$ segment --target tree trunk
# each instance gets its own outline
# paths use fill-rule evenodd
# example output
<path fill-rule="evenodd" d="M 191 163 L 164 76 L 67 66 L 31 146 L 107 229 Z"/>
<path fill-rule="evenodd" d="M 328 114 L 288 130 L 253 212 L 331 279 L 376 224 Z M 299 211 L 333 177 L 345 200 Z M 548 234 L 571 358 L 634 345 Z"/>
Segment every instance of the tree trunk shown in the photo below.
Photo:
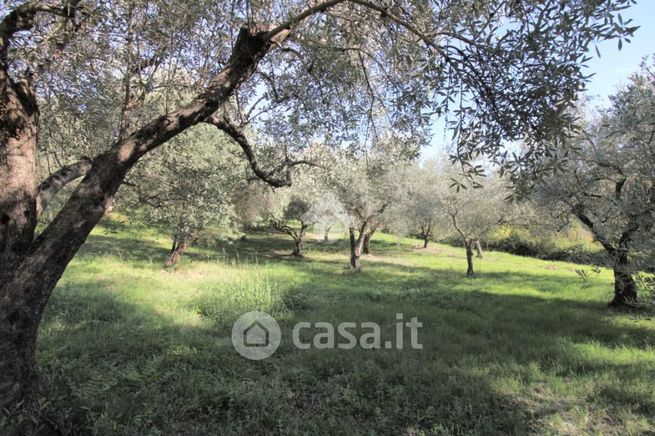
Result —
<path fill-rule="evenodd" d="M 482 258 L 483 256 L 483 252 L 480 240 L 479 238 L 475 240 L 475 246 L 477 254 L 477 258 Z"/>
<path fill-rule="evenodd" d="M 302 257 L 302 239 L 298 238 L 294 238 L 294 244 L 295 244 L 293 252 L 290 254 L 293 256 Z"/>
<path fill-rule="evenodd" d="M 362 250 L 363 252 L 363 254 L 369 255 L 370 253 L 370 244 L 371 236 L 370 234 L 366 234 L 364 237 Z"/>
<path fill-rule="evenodd" d="M 637 291 L 636 286 L 631 274 L 616 268 L 614 270 L 614 297 L 610 304 L 610 306 L 616 307 L 633 305 L 637 299 Z"/>
<path fill-rule="evenodd" d="M 8 422 L 11 427 L 5 430 L 12 434 L 31 434 L 34 430 L 35 422 L 39 422 L 39 400 L 43 395 L 42 388 L 36 362 L 36 341 L 39 319 L 35 317 L 30 317 L 16 310 L 7 316 L 0 316 L 0 391 L 0 418 L 7 413 Z M 4 301 L 3 305 L 12 303 Z"/>
<path fill-rule="evenodd" d="M 614 298 L 609 304 L 614 307 L 627 306 L 633 305 L 637 299 L 637 288 L 631 273 L 628 267 L 628 260 L 627 253 L 621 253 L 616 260 L 613 270 L 614 274 Z"/>
<path fill-rule="evenodd" d="M 295 255 L 298 256 L 302 256 L 304 247 L 303 248 L 303 243 L 306 232 L 310 225 L 301 220 L 300 222 L 301 226 L 300 231 L 296 239 L 297 239 L 296 244 L 294 251 Z"/>
<path fill-rule="evenodd" d="M 633 279 L 629 266 L 629 254 L 631 238 L 632 234 L 639 229 L 642 224 L 638 221 L 629 221 L 627 227 L 622 233 L 616 245 L 612 244 L 603 234 L 599 232 L 594 222 L 585 212 L 581 205 L 574 209 L 574 213 L 579 220 L 592 232 L 595 238 L 603 247 L 609 256 L 613 258 L 614 263 L 613 267 L 614 275 L 614 297 L 609 305 L 614 307 L 631 306 L 636 302 L 638 295 L 636 285 Z"/>
<path fill-rule="evenodd" d="M 181 235 L 176 235 L 174 243 L 172 248 L 171 253 L 165 264 L 165 268 L 171 268 L 177 265 L 184 253 L 187 251 L 191 244 L 191 238 L 187 236 Z"/>
<path fill-rule="evenodd" d="M 303 253 L 303 245 L 304 237 L 308 228 L 309 228 L 309 224 L 300 221 L 301 225 L 300 230 L 296 231 L 294 228 L 287 224 L 273 220 L 272 219 L 271 225 L 275 230 L 288 235 L 291 237 L 294 243 L 294 248 L 290 255 L 295 256 L 301 257 Z"/>
<path fill-rule="evenodd" d="M 469 276 L 473 276 L 474 274 L 473 257 L 473 245 L 474 241 L 470 240 L 467 240 L 465 244 L 466 246 L 467 269 L 466 275 Z"/>
<path fill-rule="evenodd" d="M 18 261 L 12 263 L 9 274 L 3 274 L 3 279 L 0 283 L 0 409 L 9 410 L 9 422 L 16 427 L 15 431 L 19 434 L 30 434 L 39 420 L 39 399 L 42 395 L 35 355 L 38 328 L 41 318 L 55 285 L 72 257 L 71 247 L 79 248 L 79 235 L 64 234 L 55 240 L 39 237 L 35 244 L 40 243 Z M 53 222 L 57 228 L 62 219 L 59 214 Z M 3 264 L 3 269 L 8 265 Z"/>
<path fill-rule="evenodd" d="M 325 242 L 329 242 L 329 234 L 331 227 L 332 226 L 329 226 L 325 229 L 324 234 L 323 241 Z"/>
<path fill-rule="evenodd" d="M 173 241 L 171 249 L 171 253 L 173 253 L 176 249 L 178 241 L 178 234 L 176 233 L 173 237 Z"/>
<path fill-rule="evenodd" d="M 362 250 L 363 254 L 370 255 L 371 250 L 370 249 L 370 243 L 372 238 L 376 231 L 377 227 L 378 226 L 372 226 L 369 231 L 364 233 L 363 243 L 362 246 Z"/>
<path fill-rule="evenodd" d="M 0 265 L 6 265 L 26 254 L 32 243 L 37 222 L 37 187 L 35 182 L 37 175 L 36 157 L 39 115 L 33 90 L 29 86 L 10 83 L 1 97 L 0 108 L 2 112 L 0 116 L 0 174 L 2 181 L 0 185 Z"/>
<path fill-rule="evenodd" d="M 361 269 L 360 259 L 362 252 L 363 248 L 364 238 L 366 228 L 366 224 L 364 224 L 359 231 L 359 234 L 356 238 L 356 229 L 352 226 L 349 227 L 349 236 L 351 252 L 350 261 L 350 266 L 352 269 L 359 270 Z"/>
<path fill-rule="evenodd" d="M 423 239 L 424 245 L 423 243 L 423 248 L 427 248 L 429 243 L 429 240 L 431 235 L 432 225 L 431 221 L 429 221 L 427 227 L 422 226 L 421 224 L 421 238 Z"/>
<path fill-rule="evenodd" d="M 0 417 L 8 412 L 8 423 L 16 434 L 26 434 L 34 431 L 34 422 L 38 420 L 38 400 L 42 393 L 36 363 L 36 338 L 41 315 L 46 304 L 40 292 L 44 280 L 29 270 L 25 273 L 26 262 L 35 263 L 41 276 L 49 274 L 47 267 L 30 253 L 37 221 L 37 175 L 36 158 L 39 113 L 32 85 L 27 80 L 16 83 L 7 76 L 6 51 L 4 36 L 0 42 L 2 50 L 0 74 L 0 177 L 0 273 Z M 50 286 L 46 278 L 45 287 Z"/>

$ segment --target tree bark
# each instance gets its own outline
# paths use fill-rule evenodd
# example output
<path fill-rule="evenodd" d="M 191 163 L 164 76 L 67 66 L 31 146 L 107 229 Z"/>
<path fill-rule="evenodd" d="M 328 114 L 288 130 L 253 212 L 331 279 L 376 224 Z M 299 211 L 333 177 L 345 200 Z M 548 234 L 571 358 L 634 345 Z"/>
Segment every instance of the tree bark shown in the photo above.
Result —
<path fill-rule="evenodd" d="M 370 244 L 371 236 L 370 234 L 366 234 L 364 237 L 362 250 L 363 252 L 363 254 L 369 255 L 370 253 Z"/>
<path fill-rule="evenodd" d="M 466 275 L 469 276 L 473 276 L 474 274 L 473 255 L 473 245 L 474 241 L 472 240 L 467 240 L 465 243 L 466 248 L 467 270 Z"/>
<path fill-rule="evenodd" d="M 36 363 L 36 340 L 38 323 L 16 311 L 7 316 L 1 316 L 0 321 L 0 352 L 2 356 L 0 360 L 0 418 L 6 414 L 10 427 L 7 431 L 13 431 L 17 434 L 29 434 L 33 431 L 34 421 L 38 422 L 39 416 L 38 399 L 44 395 Z M 23 416 L 30 417 L 32 422 L 23 418 Z M 16 402 L 17 397 L 23 402 Z"/>
<path fill-rule="evenodd" d="M 617 243 L 615 245 L 601 233 L 598 230 L 592 219 L 585 212 L 582 206 L 578 206 L 573 211 L 576 216 L 593 234 L 596 239 L 603 247 L 607 253 L 613 260 L 614 282 L 614 296 L 609 305 L 613 307 L 630 306 L 636 302 L 638 294 L 636 286 L 629 267 L 629 260 L 630 244 L 633 233 L 638 230 L 641 225 L 639 221 L 629 222 L 626 229 L 622 233 Z"/>
<path fill-rule="evenodd" d="M 613 307 L 627 306 L 634 305 L 637 299 L 637 290 L 636 285 L 628 266 L 629 263 L 627 253 L 621 253 L 617 256 L 613 270 L 614 276 L 614 296 L 612 300 L 609 304 Z"/>
<path fill-rule="evenodd" d="M 177 233 L 173 236 L 173 240 L 171 249 L 171 253 L 174 252 L 177 246 L 178 239 L 178 235 Z"/>
<path fill-rule="evenodd" d="M 366 223 L 361 226 L 359 230 L 359 235 L 356 236 L 356 231 L 355 227 L 351 225 L 349 228 L 349 236 L 351 252 L 350 261 L 350 265 L 351 269 L 360 270 L 361 268 L 360 258 L 363 250 L 364 238 L 366 231 L 367 224 Z"/>
<path fill-rule="evenodd" d="M 35 200 L 37 195 L 36 179 L 37 175 L 36 157 L 39 113 L 32 85 L 26 82 L 15 83 L 9 78 L 5 78 L 7 82 L 0 103 L 0 173 L 2 180 L 0 184 L 0 264 L 7 265 L 26 254 L 32 242 L 37 220 L 37 205 Z"/>
<path fill-rule="evenodd" d="M 329 242 L 329 233 L 331 229 L 331 226 L 329 226 L 325 229 L 324 233 L 323 242 Z"/>
<path fill-rule="evenodd" d="M 38 189 L 36 209 L 37 207 L 37 219 L 45 209 L 47 210 L 49 204 L 59 191 L 74 180 L 80 178 L 88 173 L 92 166 L 92 161 L 86 157 L 81 160 L 73 164 L 64 166 L 59 170 L 52 174 L 39 184 Z"/>
<path fill-rule="evenodd" d="M 432 224 L 430 221 L 426 227 L 422 225 L 421 226 L 421 238 L 423 239 L 424 245 L 423 243 L 423 248 L 427 248 L 428 246 L 432 230 Z"/>
<path fill-rule="evenodd" d="M 299 232 L 294 240 L 295 244 L 294 252 L 292 254 L 296 256 L 302 257 L 303 253 L 303 243 L 306 232 L 310 225 L 301 220 L 300 222 L 301 224 L 300 232 Z"/>
<path fill-rule="evenodd" d="M 365 232 L 362 246 L 362 250 L 363 254 L 370 255 L 371 252 L 370 245 L 371 240 L 377 229 L 377 226 L 371 226 L 369 231 Z"/>
<path fill-rule="evenodd" d="M 631 274 L 620 269 L 614 268 L 614 297 L 609 304 L 614 307 L 633 305 L 637 299 L 637 291 L 636 286 Z"/>
<path fill-rule="evenodd" d="M 297 239 L 294 239 L 294 249 L 291 254 L 292 256 L 301 257 L 302 255 L 302 241 L 303 240 L 295 238 Z"/>
<path fill-rule="evenodd" d="M 171 268 L 178 264 L 181 258 L 191 245 L 192 241 L 189 236 L 181 235 L 176 235 L 170 255 L 165 264 L 165 268 Z"/>
<path fill-rule="evenodd" d="M 482 258 L 483 256 L 483 252 L 480 240 L 478 237 L 475 241 L 475 245 L 476 253 L 477 258 Z"/>

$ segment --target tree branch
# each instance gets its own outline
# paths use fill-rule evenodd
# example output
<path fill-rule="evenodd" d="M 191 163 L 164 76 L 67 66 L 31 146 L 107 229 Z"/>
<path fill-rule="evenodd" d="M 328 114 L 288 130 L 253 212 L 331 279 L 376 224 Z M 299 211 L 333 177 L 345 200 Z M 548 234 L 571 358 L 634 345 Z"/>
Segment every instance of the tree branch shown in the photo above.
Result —
<path fill-rule="evenodd" d="M 451 218 L 453 223 L 453 226 L 463 239 L 465 243 L 467 242 L 468 238 L 468 237 L 462 230 L 459 226 L 457 221 L 456 214 L 452 213 L 450 213 Z"/>
<path fill-rule="evenodd" d="M 290 186 L 292 183 L 290 169 L 295 166 L 303 164 L 317 166 L 315 163 L 305 160 L 290 160 L 286 157 L 282 164 L 270 171 L 264 171 L 260 166 L 257 160 L 254 148 L 250 143 L 242 129 L 231 121 L 225 112 L 222 116 L 214 114 L 206 119 L 205 122 L 214 126 L 225 133 L 238 143 L 245 155 L 250 165 L 251 169 L 258 178 L 270 185 L 274 187 L 279 187 Z M 284 177 L 275 177 L 275 174 L 284 173 Z"/>
<path fill-rule="evenodd" d="M 59 191 L 65 187 L 69 183 L 85 175 L 92 168 L 92 161 L 86 157 L 81 160 L 73 164 L 64 166 L 59 170 L 49 176 L 43 181 L 39 185 L 37 189 L 37 218 L 39 217 Z"/>
<path fill-rule="evenodd" d="M 442 49 L 427 35 L 415 26 L 399 17 L 389 12 L 388 8 L 373 3 L 365 0 L 347 0 L 353 3 L 357 4 L 366 8 L 374 10 L 378 12 L 383 16 L 393 21 L 413 34 L 424 42 L 427 46 L 432 48 L 441 53 Z"/>
<path fill-rule="evenodd" d="M 33 27 L 35 18 L 38 13 L 46 13 L 67 18 L 74 18 L 76 11 L 81 0 L 71 0 L 65 2 L 60 6 L 39 2 L 27 2 L 19 6 L 6 15 L 0 23 L 0 37 L 7 42 L 19 31 L 29 30 Z M 0 45 L 0 49 L 6 50 L 6 47 Z"/>
<path fill-rule="evenodd" d="M 288 225 L 276 220 L 270 220 L 271 227 L 280 233 L 285 233 L 292 237 L 295 242 L 300 239 L 295 229 Z M 301 233 L 304 233 L 303 225 L 301 220 Z"/>
<path fill-rule="evenodd" d="M 573 208 L 573 214 L 591 231 L 594 236 L 610 255 L 614 255 L 616 251 L 616 247 L 613 246 L 598 230 L 595 226 L 595 223 L 591 219 L 584 211 L 581 205 L 579 205 Z"/>
<path fill-rule="evenodd" d="M 324 12 L 328 9 L 347 0 L 329 0 L 306 9 L 297 15 L 270 30 L 266 35 L 266 39 L 277 43 L 281 36 L 282 40 L 286 38 L 293 28 L 307 18 L 319 12 Z"/>

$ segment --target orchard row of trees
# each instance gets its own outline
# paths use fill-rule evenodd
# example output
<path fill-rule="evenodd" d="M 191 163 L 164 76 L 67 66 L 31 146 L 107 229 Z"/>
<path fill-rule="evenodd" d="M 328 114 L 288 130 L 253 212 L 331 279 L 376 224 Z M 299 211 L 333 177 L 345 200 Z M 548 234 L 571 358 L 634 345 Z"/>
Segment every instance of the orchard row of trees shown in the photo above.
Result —
<path fill-rule="evenodd" d="M 427 247 L 430 240 L 454 235 L 466 249 L 467 275 L 474 275 L 473 255 L 482 256 L 481 242 L 498 225 L 518 226 L 555 232 L 567 229 L 574 221 L 584 226 L 605 251 L 607 262 L 614 269 L 615 289 L 612 305 L 619 306 L 634 303 L 638 297 L 633 273 L 652 267 L 655 251 L 655 124 L 650 115 L 655 113 L 655 79 L 652 63 L 647 62 L 611 100 L 611 107 L 594 113 L 579 106 L 580 128 L 538 163 L 544 172 L 539 178 L 520 176 L 513 183 L 500 176 L 494 165 L 487 162 L 472 166 L 476 175 L 449 164 L 447 158 L 420 163 L 416 159 L 417 148 L 395 138 L 379 139 L 363 152 L 337 151 L 318 145 L 311 146 L 303 156 L 309 165 L 295 169 L 294 186 L 273 190 L 260 187 L 250 191 L 255 197 L 241 196 L 241 203 L 251 203 L 249 221 L 241 221 L 242 226 L 257 222 L 270 223 L 272 228 L 289 235 L 294 241 L 293 255 L 301 255 L 303 241 L 310 226 L 326 235 L 335 226 L 347 229 L 351 252 L 350 267 L 360 269 L 360 255 L 370 253 L 370 239 L 380 228 L 401 235 L 414 235 L 423 240 L 423 246 Z"/>
<path fill-rule="evenodd" d="M 206 175 L 202 180 L 211 182 L 211 197 L 203 195 L 206 182 L 187 187 L 178 174 L 171 173 L 164 183 L 157 182 L 160 190 L 169 185 L 174 193 L 187 192 L 187 197 L 178 195 L 174 203 L 182 207 L 155 205 L 154 210 L 169 216 L 168 224 L 175 239 L 190 242 L 174 245 L 170 265 L 213 218 L 212 229 L 241 230 L 251 225 L 264 224 L 290 236 L 293 241 L 293 255 L 302 256 L 303 242 L 310 227 L 324 235 L 326 241 L 331 228 L 346 228 L 350 245 L 350 267 L 359 270 L 361 255 L 369 253 L 371 238 L 380 228 L 401 235 L 413 235 L 422 239 L 425 248 L 432 239 L 455 236 L 466 249 L 467 275 L 474 275 L 473 255 L 482 256 L 481 242 L 496 226 L 505 225 L 560 231 L 575 221 L 585 226 L 606 252 L 608 264 L 614 268 L 616 290 L 612 305 L 629 304 L 637 299 L 633 273 L 650 267 L 653 257 L 654 188 L 655 172 L 654 124 L 650 116 L 655 108 L 654 76 L 651 64 L 645 63 L 642 70 L 631 78 L 629 84 L 612 98 L 612 107 L 593 113 L 581 106 L 576 109 L 581 121 L 579 130 L 555 148 L 553 154 L 537 162 L 545 171 L 540 178 L 518 177 L 514 184 L 498 175 L 497 166 L 482 160 L 469 171 L 450 164 L 447 157 L 421 163 L 417 161 L 418 148 L 410 142 L 390 135 L 353 150 L 336 150 L 319 143 L 310 146 L 300 154 L 305 165 L 293 168 L 293 186 L 274 188 L 256 181 L 243 181 L 234 174 L 221 182 Z M 224 165 L 209 161 L 216 174 L 225 175 L 238 164 Z M 167 174 L 149 163 L 144 168 L 154 168 L 160 176 Z M 206 219 L 198 220 L 196 210 L 201 210 Z M 179 170 L 190 166 L 173 165 Z M 143 205 L 143 199 L 138 199 L 136 206 Z"/>
<path fill-rule="evenodd" d="M 242 212 L 232 193 L 253 176 L 276 188 L 291 185 L 292 170 L 305 162 L 306 150 L 316 143 L 360 156 L 370 150 L 376 163 L 378 144 L 393 144 L 399 150 L 428 143 L 433 118 L 448 115 L 456 147 L 454 158 L 462 168 L 476 171 L 469 163 L 484 155 L 517 181 L 523 176 L 535 177 L 543 159 L 551 155 L 574 125 L 570 110 L 586 78 L 581 68 L 591 47 L 603 39 L 627 40 L 635 30 L 619 15 L 633 0 L 480 1 L 476 0 L 387 1 L 351 0 L 275 1 L 213 0 L 7 0 L 0 5 L 0 376 L 0 408 L 23 434 L 35 432 L 42 393 L 36 366 L 36 339 L 41 318 L 57 282 L 87 237 L 118 196 L 157 206 L 151 218 L 175 223 L 175 248 L 184 249 L 209 217 L 225 223 Z M 388 204 L 368 197 L 381 189 L 370 176 L 388 163 L 370 164 L 358 159 L 353 171 L 333 177 L 349 182 L 347 195 L 360 192 L 370 199 L 363 205 L 350 198 L 341 202 L 345 210 L 358 218 L 349 227 L 354 263 Z M 507 153 L 506 143 L 524 142 L 522 153 Z M 194 208 L 192 220 L 186 216 L 192 202 L 205 198 L 207 205 Z M 211 148 L 202 138 L 218 131 Z"/>

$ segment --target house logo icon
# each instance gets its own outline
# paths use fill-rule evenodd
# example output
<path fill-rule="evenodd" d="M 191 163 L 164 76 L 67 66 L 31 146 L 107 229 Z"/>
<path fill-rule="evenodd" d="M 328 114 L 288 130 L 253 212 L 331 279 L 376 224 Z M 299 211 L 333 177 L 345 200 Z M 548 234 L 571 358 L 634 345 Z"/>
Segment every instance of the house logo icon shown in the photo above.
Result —
<path fill-rule="evenodd" d="M 254 321 L 250 326 L 245 329 L 243 335 L 244 337 L 243 342 L 246 347 L 267 347 L 270 342 L 270 333 L 268 329 L 262 324 L 258 321 Z"/>
<path fill-rule="evenodd" d="M 232 330 L 232 343 L 237 352 L 248 359 L 255 360 L 261 360 L 270 356 L 276 351 L 281 341 L 281 335 L 280 328 L 275 319 L 268 314 L 263 312 L 253 311 L 241 315 L 234 324 Z"/>

